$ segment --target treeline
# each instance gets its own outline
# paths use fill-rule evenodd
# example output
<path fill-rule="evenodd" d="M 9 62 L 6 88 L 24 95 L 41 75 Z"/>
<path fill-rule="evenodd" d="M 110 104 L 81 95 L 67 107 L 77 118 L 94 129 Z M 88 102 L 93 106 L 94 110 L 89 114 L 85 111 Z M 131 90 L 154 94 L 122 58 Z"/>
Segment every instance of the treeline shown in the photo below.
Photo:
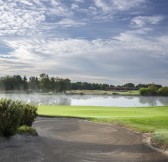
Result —
<path fill-rule="evenodd" d="M 48 74 L 43 73 L 38 77 L 32 76 L 28 78 L 26 76 L 22 77 L 20 75 L 6 76 L 0 77 L 0 90 L 3 91 L 16 91 L 35 92 L 64 92 L 70 90 L 102 90 L 121 91 L 134 90 L 138 90 L 141 88 L 145 88 L 140 91 L 145 91 L 147 87 L 148 90 L 150 84 L 141 84 L 135 85 L 132 83 L 127 83 L 123 85 L 120 85 L 116 86 L 107 84 L 95 83 L 81 82 L 71 83 L 71 80 L 67 78 L 66 79 L 55 77 L 49 77 Z M 164 88 L 160 85 L 158 85 L 154 84 L 154 85 L 158 91 L 157 94 L 161 93 L 160 92 L 159 88 Z M 144 92 L 142 92 L 142 95 L 146 93 Z"/>
<path fill-rule="evenodd" d="M 41 73 L 39 78 L 37 77 L 31 76 L 28 80 L 26 76 L 23 77 L 23 79 L 20 75 L 6 76 L 0 78 L 0 90 L 3 91 L 17 91 L 34 92 L 64 92 L 70 89 L 71 83 L 72 82 L 68 79 L 64 79 L 56 77 L 51 77 L 51 78 L 46 74 L 43 73 L 42 75 Z"/>
<path fill-rule="evenodd" d="M 157 95 L 162 96 L 168 96 L 168 87 L 159 87 L 154 84 L 149 84 L 147 88 L 141 88 L 139 89 L 140 95 L 147 96 L 159 96 Z"/>
<path fill-rule="evenodd" d="M 95 83 L 79 82 L 75 82 L 77 83 L 71 83 L 71 89 L 74 90 L 105 90 L 120 91 L 135 90 L 139 90 L 141 88 L 147 88 L 149 84 L 140 84 L 136 85 L 132 83 L 127 83 L 123 85 L 119 85 L 115 86 L 116 85 L 103 84 L 99 83 L 101 84 Z M 158 88 L 162 87 L 162 85 L 159 85 L 155 84 Z"/>

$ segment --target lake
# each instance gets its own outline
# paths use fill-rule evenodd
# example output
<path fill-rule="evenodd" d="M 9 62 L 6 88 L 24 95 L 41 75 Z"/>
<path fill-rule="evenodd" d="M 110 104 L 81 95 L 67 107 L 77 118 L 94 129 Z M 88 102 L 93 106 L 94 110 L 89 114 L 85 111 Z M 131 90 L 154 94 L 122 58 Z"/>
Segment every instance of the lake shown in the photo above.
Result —
<path fill-rule="evenodd" d="M 0 98 L 9 98 L 15 100 L 19 100 L 23 101 L 27 103 L 32 103 L 38 105 L 59 105 L 88 106 L 109 106 L 128 107 L 137 107 L 156 106 L 163 106 L 168 105 L 168 97 L 153 97 L 133 96 L 124 96 L 96 95 L 62 95 L 40 94 L 0 94 Z"/>

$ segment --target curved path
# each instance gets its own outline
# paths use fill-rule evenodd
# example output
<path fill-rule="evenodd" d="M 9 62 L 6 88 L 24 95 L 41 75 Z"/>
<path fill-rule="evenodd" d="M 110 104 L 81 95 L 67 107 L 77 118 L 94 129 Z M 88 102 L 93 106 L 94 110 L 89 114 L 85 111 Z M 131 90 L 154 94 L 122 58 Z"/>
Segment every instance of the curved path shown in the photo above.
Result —
<path fill-rule="evenodd" d="M 100 124 L 89 122 L 83 120 L 68 118 L 38 118 L 34 125 L 38 132 L 39 136 L 15 136 L 9 139 L 0 138 L 0 162 L 42 162 L 40 161 L 49 162 L 114 162 L 168 162 L 168 157 L 158 152 L 153 150 L 145 145 L 142 141 L 142 135 L 131 132 L 126 129 L 117 126 Z"/>

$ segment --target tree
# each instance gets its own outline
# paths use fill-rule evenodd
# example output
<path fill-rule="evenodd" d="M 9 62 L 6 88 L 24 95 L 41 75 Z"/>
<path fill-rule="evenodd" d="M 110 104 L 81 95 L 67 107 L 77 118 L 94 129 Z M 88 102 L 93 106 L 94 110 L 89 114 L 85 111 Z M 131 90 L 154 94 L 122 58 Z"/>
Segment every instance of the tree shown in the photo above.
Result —
<path fill-rule="evenodd" d="M 141 88 L 147 88 L 149 86 L 146 84 L 140 84 L 136 85 L 136 88 L 140 89 Z"/>
<path fill-rule="evenodd" d="M 139 91 L 140 95 L 145 96 L 149 96 L 150 95 L 150 91 L 149 88 L 140 88 Z"/>
<path fill-rule="evenodd" d="M 14 76 L 9 76 L 1 77 L 0 80 L 0 86 L 1 90 L 8 90 L 6 91 L 11 90 L 26 90 L 27 86 L 27 80 L 25 76 L 22 80 L 22 77 L 19 75 L 12 75 Z"/>
<path fill-rule="evenodd" d="M 57 90 L 59 90 L 59 92 L 65 92 L 65 91 L 70 89 L 70 82 L 72 82 L 68 79 L 65 79 L 57 78 L 57 82 L 56 80 L 57 86 Z"/>
<path fill-rule="evenodd" d="M 157 95 L 157 91 L 158 89 L 156 85 L 152 83 L 153 84 L 149 84 L 148 86 L 149 92 L 150 90 L 150 95 Z"/>
<path fill-rule="evenodd" d="M 130 88 L 134 88 L 136 86 L 132 83 L 127 83 L 123 85 L 125 86 L 123 87 Z"/>
<path fill-rule="evenodd" d="M 45 92 L 46 92 L 50 91 L 51 87 L 50 84 L 51 86 L 50 81 L 48 74 L 43 73 L 41 74 L 40 75 L 40 89 Z"/>
<path fill-rule="evenodd" d="M 140 88 L 139 91 L 141 95 L 146 96 L 150 96 L 148 95 L 153 96 L 158 94 L 158 93 L 157 89 L 158 91 L 158 89 L 156 85 L 154 84 L 150 84 L 149 83 L 148 88 Z"/>
<path fill-rule="evenodd" d="M 109 89 L 109 85 L 107 84 L 101 84 L 101 90 L 108 90 Z"/>
<path fill-rule="evenodd" d="M 161 87 L 163 88 L 159 88 L 158 93 L 159 95 L 164 96 L 168 96 L 168 87 Z"/>
<path fill-rule="evenodd" d="M 36 77 L 33 76 L 29 78 L 28 86 L 30 90 L 36 91 L 39 90 L 39 81 L 37 77 Z"/>
<path fill-rule="evenodd" d="M 28 84 L 26 76 L 24 76 L 23 79 L 23 90 L 28 90 Z"/>

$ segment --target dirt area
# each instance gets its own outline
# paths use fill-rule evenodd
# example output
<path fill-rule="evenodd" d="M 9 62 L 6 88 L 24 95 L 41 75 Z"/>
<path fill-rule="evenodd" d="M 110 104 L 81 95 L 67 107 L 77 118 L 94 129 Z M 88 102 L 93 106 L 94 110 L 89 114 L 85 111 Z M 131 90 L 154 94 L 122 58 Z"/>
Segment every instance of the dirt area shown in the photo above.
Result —
<path fill-rule="evenodd" d="M 168 162 L 168 157 L 165 155 L 152 149 L 143 143 L 143 138 L 141 134 L 134 133 L 124 128 L 117 126 L 110 125 L 106 125 L 84 121 L 85 120 L 66 118 L 38 118 L 34 125 L 38 132 L 39 136 L 22 136 L 18 135 L 7 139 L 0 137 L 0 162 L 42 162 L 40 161 L 49 162 Z"/>

